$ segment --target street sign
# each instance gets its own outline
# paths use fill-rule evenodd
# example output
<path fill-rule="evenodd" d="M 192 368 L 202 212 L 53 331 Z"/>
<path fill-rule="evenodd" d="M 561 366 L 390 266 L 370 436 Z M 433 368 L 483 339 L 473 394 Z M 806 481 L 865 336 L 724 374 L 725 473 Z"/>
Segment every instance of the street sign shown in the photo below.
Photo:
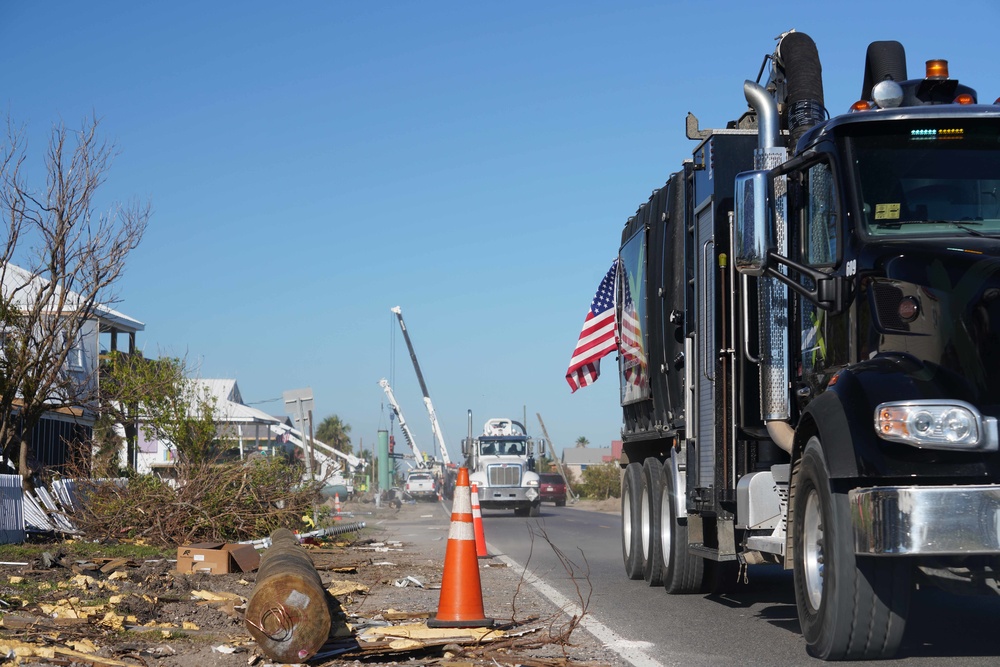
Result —
<path fill-rule="evenodd" d="M 306 444 L 305 458 L 307 475 L 311 479 L 313 478 L 312 465 L 312 454 L 311 427 L 305 419 L 308 414 L 311 422 L 311 413 L 313 409 L 313 396 L 311 388 L 298 389 L 283 392 L 283 397 L 286 414 L 290 415 L 298 425 L 301 441 Z"/>
<path fill-rule="evenodd" d="M 283 399 L 285 404 L 286 414 L 296 417 L 313 409 L 313 393 L 311 388 L 306 388 L 302 389 L 290 390 L 283 392 Z"/>
<path fill-rule="evenodd" d="M 389 453 L 388 456 L 393 459 L 402 459 L 406 456 L 402 453 Z"/>

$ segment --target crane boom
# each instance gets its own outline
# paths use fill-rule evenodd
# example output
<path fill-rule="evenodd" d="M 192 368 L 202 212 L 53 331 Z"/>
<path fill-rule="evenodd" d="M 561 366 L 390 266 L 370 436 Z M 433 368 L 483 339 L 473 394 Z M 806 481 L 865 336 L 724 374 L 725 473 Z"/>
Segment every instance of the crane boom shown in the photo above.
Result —
<path fill-rule="evenodd" d="M 401 410 L 395 398 L 389 382 L 384 378 L 379 381 L 379 384 L 383 389 L 389 401 L 390 405 L 398 420 L 405 439 L 413 452 L 417 467 L 424 467 L 424 461 L 423 455 L 417 446 L 413 437 L 406 423 Z"/>
<path fill-rule="evenodd" d="M 406 343 L 423 395 L 424 402 L 431 424 L 432 430 L 440 450 L 441 460 L 446 466 L 450 466 L 451 462 L 442 432 L 425 382 L 411 341 L 399 306 L 390 309 L 396 315 Z"/>

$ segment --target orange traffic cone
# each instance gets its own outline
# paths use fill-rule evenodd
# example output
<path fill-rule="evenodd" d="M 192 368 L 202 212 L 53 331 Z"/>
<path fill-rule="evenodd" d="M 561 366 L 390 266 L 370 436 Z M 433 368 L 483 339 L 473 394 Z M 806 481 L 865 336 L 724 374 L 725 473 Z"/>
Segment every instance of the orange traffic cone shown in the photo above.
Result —
<path fill-rule="evenodd" d="M 485 538 L 477 485 L 473 483 L 471 486 L 471 500 L 473 521 L 476 545 L 477 557 L 482 558 L 487 557 L 487 550 Z"/>
<path fill-rule="evenodd" d="M 339 492 L 335 492 L 334 503 L 334 510 L 336 515 L 341 515 L 341 504 L 339 496 Z"/>
<path fill-rule="evenodd" d="M 426 622 L 431 628 L 460 627 L 492 627 L 493 619 L 485 618 L 481 585 L 476 552 L 468 469 L 463 467 L 458 471 L 438 609 L 436 616 Z"/>

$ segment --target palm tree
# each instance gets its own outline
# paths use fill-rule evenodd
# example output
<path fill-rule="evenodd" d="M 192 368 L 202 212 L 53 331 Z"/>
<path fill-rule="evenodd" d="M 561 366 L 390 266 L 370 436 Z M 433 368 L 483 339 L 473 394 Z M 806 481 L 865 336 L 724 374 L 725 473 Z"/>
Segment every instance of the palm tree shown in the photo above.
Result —
<path fill-rule="evenodd" d="M 350 424 L 343 423 L 337 415 L 332 415 L 325 418 L 318 426 L 315 431 L 315 438 L 320 441 L 330 445 L 339 451 L 349 454 L 353 454 L 353 449 L 349 435 L 351 428 Z"/>
<path fill-rule="evenodd" d="M 579 436 L 576 441 L 575 444 L 577 448 L 585 448 L 590 444 L 588 439 L 583 436 Z"/>

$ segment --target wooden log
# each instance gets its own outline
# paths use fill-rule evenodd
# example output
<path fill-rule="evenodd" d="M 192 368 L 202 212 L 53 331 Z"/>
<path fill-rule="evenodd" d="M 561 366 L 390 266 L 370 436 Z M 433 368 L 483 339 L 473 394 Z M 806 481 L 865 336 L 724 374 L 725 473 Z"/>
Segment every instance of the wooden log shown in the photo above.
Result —
<path fill-rule="evenodd" d="M 318 573 L 306 551 L 300 547 L 294 534 L 286 529 L 278 529 L 271 536 L 271 546 L 265 550 L 259 567 L 255 586 L 248 601 L 245 616 L 245 625 L 264 653 L 273 660 L 286 663 L 299 663 L 307 661 L 323 646 L 331 632 L 332 618 L 329 600 Z"/>

